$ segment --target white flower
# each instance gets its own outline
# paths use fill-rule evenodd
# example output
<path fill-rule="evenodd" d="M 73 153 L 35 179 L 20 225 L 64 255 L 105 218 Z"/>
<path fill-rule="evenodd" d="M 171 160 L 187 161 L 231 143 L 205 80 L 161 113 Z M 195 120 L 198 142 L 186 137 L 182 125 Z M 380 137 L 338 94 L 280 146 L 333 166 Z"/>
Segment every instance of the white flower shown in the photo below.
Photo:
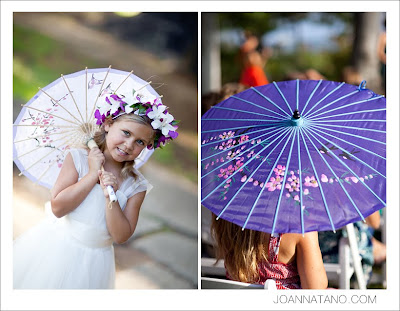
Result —
<path fill-rule="evenodd" d="M 110 114 L 114 114 L 120 107 L 120 102 L 116 100 L 115 101 L 112 97 L 108 96 L 108 99 L 111 104 L 111 105 L 105 100 L 96 107 L 99 109 L 100 114 L 105 115 L 110 111 Z"/>
<path fill-rule="evenodd" d="M 158 106 L 154 106 L 152 107 L 152 111 L 150 111 L 147 115 L 149 118 L 154 120 L 162 118 L 164 116 L 163 112 L 165 111 L 166 107 L 165 105 L 162 105 Z"/>
<path fill-rule="evenodd" d="M 174 119 L 172 115 L 168 113 L 166 114 L 162 114 L 160 118 L 154 120 L 151 124 L 154 129 L 160 129 L 163 135 L 165 136 L 169 136 L 169 131 L 175 131 L 175 128 L 170 124 Z"/>
<path fill-rule="evenodd" d="M 145 94 L 142 92 L 136 91 L 133 95 L 133 100 L 132 104 L 138 102 L 138 101 L 141 103 L 146 103 L 148 102 L 153 103 L 157 97 L 151 94 Z"/>

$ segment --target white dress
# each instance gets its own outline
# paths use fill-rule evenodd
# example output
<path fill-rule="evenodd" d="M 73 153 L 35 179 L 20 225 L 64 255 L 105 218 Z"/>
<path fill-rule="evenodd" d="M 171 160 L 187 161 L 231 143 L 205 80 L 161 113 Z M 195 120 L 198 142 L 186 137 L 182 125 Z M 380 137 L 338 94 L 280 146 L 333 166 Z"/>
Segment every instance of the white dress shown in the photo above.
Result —
<path fill-rule="evenodd" d="M 14 241 L 13 254 L 13 277 L 15 289 L 103 289 L 114 288 L 115 272 L 114 250 L 111 237 L 107 229 L 105 215 L 105 198 L 101 186 L 97 183 L 83 202 L 74 210 L 67 215 L 59 219 L 50 217 L 19 237 Z M 139 171 L 135 170 L 137 176 L 136 180 L 131 177 L 124 180 L 116 194 L 121 208 L 124 209 L 129 198 L 138 192 L 150 190 L 151 186 Z M 88 173 L 87 151 L 82 149 L 72 149 L 70 152 L 80 179 Z"/>

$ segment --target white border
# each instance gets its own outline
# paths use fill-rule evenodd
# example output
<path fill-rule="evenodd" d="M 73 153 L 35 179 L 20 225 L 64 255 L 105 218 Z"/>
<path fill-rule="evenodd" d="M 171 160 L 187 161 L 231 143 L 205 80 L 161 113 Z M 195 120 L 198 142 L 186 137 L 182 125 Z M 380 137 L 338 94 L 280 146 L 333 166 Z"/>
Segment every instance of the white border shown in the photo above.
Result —
<path fill-rule="evenodd" d="M 240 310 L 248 309 L 259 310 L 271 309 L 326 310 L 348 309 L 363 310 L 374 310 L 378 309 L 395 310 L 399 308 L 399 268 L 398 264 L 399 252 L 399 182 L 398 178 L 399 168 L 399 58 L 399 2 L 395 1 L 220 1 L 96 1 L 67 1 L 50 2 L 46 1 L 1 1 L 1 153 L 1 255 L 1 308 L 9 310 L 59 310 L 84 309 L 103 310 L 153 309 L 168 310 L 199 309 Z M 387 118 L 388 163 L 387 177 L 388 217 L 388 286 L 388 290 L 348 291 L 292 291 L 286 294 L 279 292 L 284 297 L 316 294 L 329 295 L 345 295 L 349 302 L 353 295 L 377 296 L 377 304 L 289 304 L 273 304 L 277 297 L 277 293 L 258 291 L 169 290 L 59 291 L 12 291 L 12 208 L 12 198 L 6 194 L 12 193 L 12 147 L 12 24 L 12 13 L 27 11 L 130 11 L 176 12 L 259 11 L 279 12 L 289 10 L 295 12 L 313 11 L 317 12 L 336 11 L 365 11 L 387 12 L 388 48 L 387 90 L 388 108 Z"/>

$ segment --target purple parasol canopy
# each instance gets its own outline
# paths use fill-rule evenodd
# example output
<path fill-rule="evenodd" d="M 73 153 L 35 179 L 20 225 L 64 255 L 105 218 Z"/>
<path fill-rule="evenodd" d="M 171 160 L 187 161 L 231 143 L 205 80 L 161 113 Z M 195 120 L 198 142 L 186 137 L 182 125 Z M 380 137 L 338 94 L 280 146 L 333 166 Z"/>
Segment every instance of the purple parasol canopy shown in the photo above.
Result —
<path fill-rule="evenodd" d="M 272 233 L 303 233 L 313 231 L 333 231 L 365 218 L 386 205 L 386 98 L 365 88 L 365 81 L 358 86 L 322 80 L 292 80 L 252 88 L 230 97 L 212 108 L 203 115 L 201 125 L 201 203 L 219 217 L 245 228 Z"/>

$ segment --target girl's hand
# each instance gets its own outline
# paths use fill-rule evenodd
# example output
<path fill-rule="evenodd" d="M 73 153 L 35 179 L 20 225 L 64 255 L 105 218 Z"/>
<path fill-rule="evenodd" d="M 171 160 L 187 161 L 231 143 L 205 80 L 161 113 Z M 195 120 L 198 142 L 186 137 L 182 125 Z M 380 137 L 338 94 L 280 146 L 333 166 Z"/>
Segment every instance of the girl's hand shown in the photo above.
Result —
<path fill-rule="evenodd" d="M 100 170 L 105 161 L 105 158 L 103 154 L 100 150 L 99 148 L 95 147 L 96 148 L 92 148 L 89 152 L 88 159 L 89 169 L 89 173 L 94 174 L 92 175 L 97 175 L 99 170 Z"/>
<path fill-rule="evenodd" d="M 100 181 L 100 184 L 103 190 L 103 192 L 106 198 L 110 197 L 106 188 L 108 186 L 112 186 L 112 187 L 114 190 L 115 193 L 118 189 L 119 188 L 117 179 L 114 174 L 110 173 L 112 172 L 103 171 L 99 170 L 98 173 Z"/>

